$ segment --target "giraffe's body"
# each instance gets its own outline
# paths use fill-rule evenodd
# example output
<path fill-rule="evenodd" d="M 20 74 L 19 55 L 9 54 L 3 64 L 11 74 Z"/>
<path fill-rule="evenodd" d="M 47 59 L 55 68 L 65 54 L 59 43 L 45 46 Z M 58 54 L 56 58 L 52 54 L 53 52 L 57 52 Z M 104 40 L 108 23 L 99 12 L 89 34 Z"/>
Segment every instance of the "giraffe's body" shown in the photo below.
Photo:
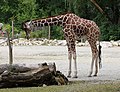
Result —
<path fill-rule="evenodd" d="M 40 27 L 47 26 L 58 25 L 63 27 L 63 30 L 64 36 L 66 40 L 68 47 L 68 52 L 69 66 L 68 77 L 71 77 L 71 63 L 72 57 L 73 57 L 75 69 L 74 77 L 77 77 L 77 71 L 76 56 L 75 41 L 78 39 L 76 38 L 81 38 L 82 36 L 86 36 L 87 39 L 91 47 L 92 53 L 92 59 L 91 70 L 89 75 L 90 77 L 93 71 L 93 65 L 95 60 L 96 71 L 95 69 L 95 76 L 97 75 L 98 71 L 98 54 L 99 56 L 96 44 L 97 40 L 99 40 L 99 38 L 100 32 L 98 27 L 94 21 L 93 23 L 93 21 L 81 18 L 76 15 L 72 13 L 67 13 L 67 14 L 51 17 L 43 19 L 38 19 L 30 21 L 27 21 L 23 23 L 23 29 L 25 30 L 27 38 L 29 37 L 29 35 L 30 31 L 34 31 L 40 29 L 42 28 Z"/>

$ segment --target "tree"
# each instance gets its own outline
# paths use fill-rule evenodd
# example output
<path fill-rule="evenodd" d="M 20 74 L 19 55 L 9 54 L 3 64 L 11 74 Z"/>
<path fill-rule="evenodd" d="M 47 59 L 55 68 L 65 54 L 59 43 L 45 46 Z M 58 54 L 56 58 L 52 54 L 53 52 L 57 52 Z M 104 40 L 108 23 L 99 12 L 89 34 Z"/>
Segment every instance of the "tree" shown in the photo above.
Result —
<path fill-rule="evenodd" d="M 31 19 L 36 18 L 36 10 L 35 12 L 36 8 L 36 1 L 34 0 L 19 0 L 18 8 L 16 16 L 16 27 L 18 24 L 18 27 L 20 27 L 23 21 L 29 20 L 33 20 Z"/>
<path fill-rule="evenodd" d="M 8 25 L 11 26 L 11 20 L 14 19 L 15 34 L 16 32 L 21 33 L 22 31 L 21 26 L 22 22 L 26 21 L 27 20 L 31 20 L 37 18 L 45 18 L 49 16 L 53 16 L 61 14 L 68 12 L 72 12 L 79 16 L 83 18 L 89 19 L 95 21 L 99 27 L 100 27 L 102 36 L 101 37 L 102 40 L 119 40 L 120 38 L 120 0 L 11 0 L 0 0 L 0 22 L 4 23 Z M 53 26 L 55 27 L 51 27 L 51 31 L 52 31 L 51 35 L 54 36 L 51 38 L 59 37 L 57 38 L 62 38 L 62 34 L 58 36 L 57 37 L 55 33 L 61 32 L 61 28 L 57 27 Z M 41 35 L 43 31 L 40 31 L 35 33 L 38 34 L 33 36 L 35 37 L 44 37 Z M 44 30 L 48 30 L 47 26 Z M 10 28 L 12 27 L 8 27 Z M 48 33 L 47 31 L 46 33 Z"/>
<path fill-rule="evenodd" d="M 105 40 L 119 40 L 120 38 L 120 24 L 119 26 L 120 22 L 120 1 L 118 0 L 108 0 L 104 1 L 102 0 L 100 1 L 96 0 L 98 1 L 94 0 L 90 0 L 96 7 L 100 12 L 101 13 L 107 18 L 102 22 L 101 21 L 102 26 L 104 24 L 101 29 L 102 29 L 102 37 L 103 35 L 102 39 Z M 107 34 L 106 32 L 107 30 Z"/>

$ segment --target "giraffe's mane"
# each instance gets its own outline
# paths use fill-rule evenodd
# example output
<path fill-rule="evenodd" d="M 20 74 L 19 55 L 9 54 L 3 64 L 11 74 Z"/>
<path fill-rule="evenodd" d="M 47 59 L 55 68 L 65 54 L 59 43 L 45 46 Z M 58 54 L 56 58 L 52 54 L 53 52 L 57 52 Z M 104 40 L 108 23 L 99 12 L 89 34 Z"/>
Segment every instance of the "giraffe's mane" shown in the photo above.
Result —
<path fill-rule="evenodd" d="M 32 21 L 34 21 L 39 20 L 37 21 L 45 19 L 52 18 L 59 16 L 65 15 L 68 14 L 72 14 L 72 12 L 66 12 L 64 13 L 63 13 L 59 15 L 50 16 L 45 18 L 40 18 L 29 20 L 25 20 L 27 21 L 22 22 L 22 25 L 27 22 Z"/>
<path fill-rule="evenodd" d="M 27 20 L 21 23 L 23 24 L 21 25 L 25 24 L 25 23 L 30 21 L 31 20 Z"/>
<path fill-rule="evenodd" d="M 54 18 L 55 17 L 64 15 L 68 14 L 72 14 L 72 12 L 66 12 L 68 13 L 64 13 L 59 15 L 50 16 L 45 18 L 40 18 L 34 19 L 31 21 L 41 20 L 50 18 Z M 31 20 L 27 20 L 26 22 L 30 21 Z"/>

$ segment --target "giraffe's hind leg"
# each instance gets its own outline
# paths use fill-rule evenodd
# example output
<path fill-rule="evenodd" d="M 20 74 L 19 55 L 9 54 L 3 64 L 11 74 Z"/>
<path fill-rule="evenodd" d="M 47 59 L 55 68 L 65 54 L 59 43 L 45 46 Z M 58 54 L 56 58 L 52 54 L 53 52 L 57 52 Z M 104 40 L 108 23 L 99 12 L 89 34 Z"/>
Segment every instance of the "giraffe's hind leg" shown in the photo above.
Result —
<path fill-rule="evenodd" d="M 72 57 L 72 53 L 71 53 L 69 45 L 68 46 L 68 57 L 69 63 L 68 76 L 66 77 L 71 78 L 71 65 Z"/>
<path fill-rule="evenodd" d="M 96 48 L 96 53 L 95 57 L 96 55 L 95 62 L 95 74 L 92 76 L 97 76 L 98 72 L 98 50 Z"/>
<path fill-rule="evenodd" d="M 95 61 L 95 72 L 94 76 L 97 76 L 98 70 L 98 52 L 96 42 L 96 40 L 95 39 L 89 40 L 88 41 L 91 47 L 92 54 L 92 58 L 91 69 L 89 75 L 90 78 L 93 72 L 94 63 Z"/>

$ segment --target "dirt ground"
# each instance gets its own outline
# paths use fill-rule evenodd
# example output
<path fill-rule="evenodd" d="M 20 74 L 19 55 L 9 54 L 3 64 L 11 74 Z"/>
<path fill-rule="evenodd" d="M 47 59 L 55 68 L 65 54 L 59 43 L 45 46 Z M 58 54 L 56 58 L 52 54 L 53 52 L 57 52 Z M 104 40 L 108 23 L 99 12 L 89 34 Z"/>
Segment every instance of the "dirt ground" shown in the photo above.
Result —
<path fill-rule="evenodd" d="M 87 77 L 89 73 L 90 69 L 91 59 L 91 52 L 90 47 L 77 47 L 77 60 L 78 74 L 78 78 L 76 79 L 69 79 L 72 80 L 97 80 L 95 81 L 104 80 L 111 80 L 120 81 L 120 47 L 116 47 L 108 48 L 106 47 L 102 48 L 102 63 L 103 65 L 99 72 L 98 77 Z M 68 65 L 68 61 L 67 54 L 68 56 L 67 47 L 65 46 L 14 46 L 13 49 L 14 59 L 14 63 L 26 64 L 30 64 L 34 66 L 36 64 L 44 62 L 55 62 L 57 67 L 57 70 L 59 70 L 64 74 L 67 76 Z M 8 47 L 6 46 L 0 46 L 0 64 L 4 64 L 8 63 Z M 72 68 L 74 69 L 74 67 Z M 74 72 L 74 70 L 72 71 Z M 73 62 L 72 63 L 73 65 Z M 73 73 L 72 74 L 73 76 Z"/>

